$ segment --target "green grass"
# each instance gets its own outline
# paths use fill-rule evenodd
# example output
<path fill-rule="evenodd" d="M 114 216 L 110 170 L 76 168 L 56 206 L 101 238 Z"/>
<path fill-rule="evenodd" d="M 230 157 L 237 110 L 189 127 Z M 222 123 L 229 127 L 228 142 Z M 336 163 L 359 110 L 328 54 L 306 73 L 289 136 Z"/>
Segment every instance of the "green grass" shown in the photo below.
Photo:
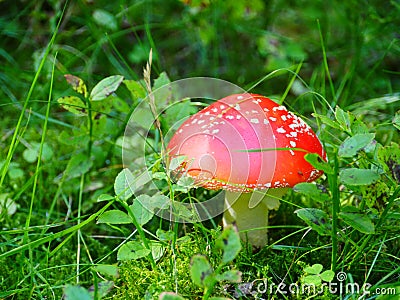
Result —
<path fill-rule="evenodd" d="M 339 283 L 336 277 L 328 282 L 322 273 L 331 269 L 336 276 L 346 274 L 346 283 L 371 284 L 369 298 L 390 299 L 374 294 L 383 289 L 400 291 L 400 257 L 399 120 L 400 100 L 398 18 L 400 7 L 395 1 L 381 4 L 353 1 L 343 4 L 336 1 L 309 4 L 276 0 L 267 4 L 262 1 L 211 2 L 205 1 L 119 1 L 115 2 L 97 1 L 91 4 L 77 0 L 64 4 L 57 1 L 38 1 L 30 3 L 0 3 L 0 8 L 8 4 L 7 13 L 0 17 L 0 107 L 2 112 L 0 150 L 0 299 L 60 299 L 65 291 L 72 300 L 88 296 L 105 299 L 157 299 L 162 292 L 174 292 L 188 299 L 199 299 L 214 296 L 234 297 L 236 289 L 257 291 L 256 283 L 276 287 L 280 282 L 298 284 L 321 277 L 326 286 L 317 299 L 339 299 L 326 288 L 328 283 Z M 215 244 L 221 233 L 220 217 L 197 223 L 170 222 L 155 215 L 142 215 L 140 203 L 155 203 L 170 198 L 180 201 L 205 201 L 216 194 L 202 189 L 189 189 L 170 180 L 161 157 L 162 142 L 177 119 L 193 113 L 210 101 L 206 99 L 195 99 L 167 109 L 145 137 L 141 127 L 125 141 L 133 150 L 123 159 L 122 138 L 132 112 L 143 104 L 149 91 L 172 81 L 197 76 L 209 76 L 226 80 L 252 92 L 260 93 L 279 101 L 306 120 L 317 132 L 328 154 L 329 163 L 316 165 L 326 171 L 315 186 L 299 186 L 285 196 L 278 212 L 271 213 L 269 243 L 263 250 L 254 253 L 245 244 L 235 259 L 222 266 L 220 262 L 223 254 Z M 218 281 L 207 292 L 191 278 L 191 261 L 196 254 L 204 254 L 213 268 L 219 271 L 237 270 L 241 272 L 241 282 Z M 155 197 L 153 189 L 136 188 L 134 197 L 119 175 L 128 159 L 132 184 L 147 171 L 160 193 Z M 92 101 L 91 92 L 101 80 L 113 75 L 122 75 L 126 81 L 115 86 L 110 97 L 105 91 L 111 84 L 100 86 L 100 101 Z M 63 76 L 67 74 L 78 76 L 86 84 L 87 94 L 71 88 Z M 148 109 L 137 115 L 145 121 L 152 117 L 150 111 L 161 111 L 165 104 L 153 98 Z M 343 299 L 357 299 L 362 294 L 345 291 L 339 296 Z M 61 106 L 58 98 L 74 96 L 72 106 Z M 151 48 L 153 53 L 152 68 L 143 75 Z M 299 294 L 281 297 L 303 299 L 312 295 Z M 145 153 L 145 161 L 138 160 L 137 153 Z M 86 112 L 79 116 L 76 111 L 83 108 Z M 248 293 L 242 299 L 253 299 Z"/>

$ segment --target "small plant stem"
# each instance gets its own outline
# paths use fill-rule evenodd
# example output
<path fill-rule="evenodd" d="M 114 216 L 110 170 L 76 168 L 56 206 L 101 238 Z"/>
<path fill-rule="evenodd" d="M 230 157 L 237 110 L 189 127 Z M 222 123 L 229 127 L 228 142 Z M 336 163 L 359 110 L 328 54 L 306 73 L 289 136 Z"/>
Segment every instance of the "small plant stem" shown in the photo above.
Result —
<path fill-rule="evenodd" d="M 133 225 L 134 225 L 138 232 L 141 240 L 143 244 L 146 249 L 151 250 L 148 240 L 143 230 L 143 229 L 136 219 L 134 215 L 129 207 L 125 201 L 119 200 L 119 202 L 124 208 L 127 212 L 130 217 L 131 217 Z M 156 264 L 153 257 L 151 251 L 150 254 L 149 253 L 148 258 L 152 267 L 153 270 L 156 269 Z"/>
<path fill-rule="evenodd" d="M 337 182 L 338 174 L 338 162 L 337 155 L 335 152 L 333 161 L 334 165 L 334 170 L 333 174 L 328 174 L 328 180 L 330 188 L 332 195 L 332 229 L 331 233 L 332 243 L 331 268 L 332 272 L 336 270 L 337 261 L 338 241 L 337 236 L 338 214 L 340 209 L 339 187 Z"/>
<path fill-rule="evenodd" d="M 85 174 L 82 174 L 81 177 L 80 184 L 80 188 L 78 200 L 78 208 L 77 223 L 78 227 L 77 234 L 77 245 L 76 264 L 76 283 L 79 284 L 80 261 L 81 246 L 80 242 L 81 236 L 81 231 L 79 226 L 81 222 L 81 214 L 82 202 L 83 192 L 84 188 Z"/>
<path fill-rule="evenodd" d="M 86 101 L 86 102 L 88 110 L 88 126 L 89 132 L 88 151 L 88 158 L 90 161 L 91 157 L 91 154 L 93 142 L 93 126 L 92 111 L 91 102 L 89 96 L 85 99 Z"/>

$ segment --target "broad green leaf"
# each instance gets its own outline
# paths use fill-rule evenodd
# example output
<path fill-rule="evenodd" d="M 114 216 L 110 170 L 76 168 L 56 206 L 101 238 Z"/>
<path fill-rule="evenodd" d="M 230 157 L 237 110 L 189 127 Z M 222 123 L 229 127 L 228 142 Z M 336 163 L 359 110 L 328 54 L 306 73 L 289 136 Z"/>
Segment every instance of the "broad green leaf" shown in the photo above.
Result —
<path fill-rule="evenodd" d="M 344 169 L 340 171 L 339 176 L 342 183 L 349 185 L 367 185 L 372 183 L 379 179 L 379 175 L 376 171 L 368 169 L 348 168 L 349 169 Z"/>
<path fill-rule="evenodd" d="M 351 117 L 349 113 L 350 112 L 346 112 L 339 107 L 337 106 L 335 111 L 335 115 L 336 119 L 342 128 L 342 129 L 346 130 L 350 129 L 351 123 Z"/>
<path fill-rule="evenodd" d="M 321 170 L 325 173 L 328 174 L 333 174 L 333 170 L 329 163 L 324 161 L 318 154 L 314 153 L 307 153 L 304 157 L 307 162 L 308 162 L 314 167 L 319 170 Z"/>
<path fill-rule="evenodd" d="M 8 197 L 9 194 L 7 193 L 2 193 L 4 194 L 0 194 L 0 216 L 3 216 L 1 215 L 6 214 L 10 216 L 14 214 L 17 210 L 17 205 L 15 201 Z"/>
<path fill-rule="evenodd" d="M 124 77 L 120 75 L 116 75 L 105 78 L 99 82 L 97 84 L 92 90 L 90 94 L 90 99 L 93 101 L 99 101 L 104 99 L 116 91 L 123 80 Z"/>
<path fill-rule="evenodd" d="M 196 255 L 192 257 L 191 261 L 191 265 L 190 272 L 192 280 L 197 286 L 205 288 L 210 287 L 214 280 L 214 277 L 213 270 L 209 262 L 205 256 L 201 255 Z"/>
<path fill-rule="evenodd" d="M 346 223 L 355 229 L 363 233 L 368 234 L 372 234 L 376 231 L 374 225 L 371 220 L 367 215 L 361 213 L 341 212 L 340 211 L 339 215 L 343 220 Z"/>
<path fill-rule="evenodd" d="M 69 74 L 64 75 L 64 76 L 69 85 L 77 92 L 87 98 L 88 94 L 87 92 L 87 88 L 85 82 L 80 78 L 76 76 Z"/>
<path fill-rule="evenodd" d="M 373 140 L 376 134 L 372 133 L 368 133 L 366 134 L 357 134 L 351 137 L 349 137 L 341 144 L 339 148 L 338 155 L 341 157 L 352 157 L 356 155 L 358 151 L 362 150 L 364 148 L 370 144 Z"/>
<path fill-rule="evenodd" d="M 113 200 L 115 197 L 108 194 L 102 194 L 97 198 L 97 202 L 108 201 Z"/>
<path fill-rule="evenodd" d="M 162 292 L 159 297 L 159 300 L 183 300 L 186 299 L 181 296 L 175 293 L 171 292 Z"/>
<path fill-rule="evenodd" d="M 160 110 L 167 106 L 170 101 L 172 97 L 172 91 L 169 78 L 165 72 L 162 72 L 157 79 L 154 80 L 153 89 L 153 95 L 156 107 Z"/>
<path fill-rule="evenodd" d="M 134 260 L 142 258 L 148 256 L 151 252 L 151 250 L 144 247 L 141 242 L 135 241 L 130 241 L 120 247 L 117 254 L 117 259 L 120 260 Z"/>
<path fill-rule="evenodd" d="M 117 224 L 127 224 L 132 223 L 132 219 L 124 212 L 119 210 L 111 210 L 104 212 L 99 218 L 97 222 L 98 224 L 102 223 Z"/>
<path fill-rule="evenodd" d="M 72 157 L 68 163 L 65 172 L 69 179 L 78 177 L 88 172 L 92 166 L 94 164 L 93 163 L 85 154 L 81 153 Z"/>
<path fill-rule="evenodd" d="M 154 80 L 153 89 L 154 91 L 163 86 L 170 84 L 170 80 L 166 72 L 161 72 L 163 73 L 160 73 L 159 77 Z"/>
<path fill-rule="evenodd" d="M 330 235 L 330 223 L 328 223 L 329 219 L 328 220 L 328 215 L 323 211 L 318 209 L 312 208 L 303 208 L 295 211 L 295 212 L 299 218 L 306 222 L 310 227 L 316 231 L 321 235 Z"/>
<path fill-rule="evenodd" d="M 158 228 L 156 232 L 156 236 L 158 237 L 160 241 L 172 241 L 174 238 L 175 233 L 172 231 L 165 231 L 160 228 Z"/>
<path fill-rule="evenodd" d="M 321 122 L 333 128 L 340 129 L 341 129 L 341 127 L 339 123 L 334 120 L 333 120 L 328 117 L 324 115 L 316 114 L 318 113 L 313 113 L 312 115 L 317 118 L 321 120 Z"/>
<path fill-rule="evenodd" d="M 135 217 L 136 221 L 141 225 L 144 225 L 150 221 L 154 215 L 154 212 L 151 210 L 137 198 L 135 198 L 133 204 L 129 206 L 129 208 Z"/>
<path fill-rule="evenodd" d="M 25 149 L 23 153 L 23 157 L 27 162 L 31 163 L 35 162 L 38 158 L 39 153 L 40 149 L 40 143 L 36 142 L 31 142 L 30 147 L 30 148 Z M 53 155 L 53 151 L 51 147 L 46 143 L 43 143 L 42 149 L 42 153 L 41 153 L 43 161 L 47 161 L 51 159 Z"/>
<path fill-rule="evenodd" d="M 129 169 L 125 168 L 118 174 L 115 180 L 114 185 L 114 190 L 119 199 L 125 201 L 131 197 L 136 188 L 135 185 L 135 178 L 132 173 Z"/>
<path fill-rule="evenodd" d="M 102 275 L 106 275 L 114 277 L 118 277 L 118 266 L 116 265 L 102 264 L 100 264 L 93 267 L 93 269 L 97 272 L 101 273 Z"/>
<path fill-rule="evenodd" d="M 155 241 L 151 241 L 151 246 L 150 244 L 151 250 L 151 251 L 153 258 L 156 262 L 164 255 L 165 249 L 165 248 L 162 243 Z"/>
<path fill-rule="evenodd" d="M 303 182 L 305 183 L 300 183 L 295 185 L 293 188 L 294 191 L 300 193 L 304 194 L 309 196 L 315 200 L 321 202 L 327 201 L 331 198 L 330 197 L 327 193 L 325 193 L 320 189 L 318 187 L 315 183 L 311 183 Z"/>
<path fill-rule="evenodd" d="M 70 145 L 83 145 L 88 143 L 90 138 L 89 135 L 82 131 L 76 131 L 72 134 L 68 132 L 64 131 L 62 131 L 58 136 L 58 140 L 61 144 Z"/>
<path fill-rule="evenodd" d="M 242 278 L 241 277 L 242 273 L 240 271 L 234 270 L 230 270 L 226 271 L 221 274 L 216 275 L 216 279 L 219 281 L 226 281 L 234 283 L 240 283 Z"/>
<path fill-rule="evenodd" d="M 115 16 L 112 14 L 102 9 L 96 9 L 93 13 L 93 18 L 97 24 L 103 27 L 112 31 L 114 31 L 118 29 L 118 24 Z"/>
<path fill-rule="evenodd" d="M 135 99 L 144 99 L 146 96 L 146 91 L 144 83 L 143 84 L 137 81 L 131 80 L 124 80 L 123 82 L 130 92 Z"/>
<path fill-rule="evenodd" d="M 87 114 L 87 109 L 86 105 L 79 97 L 73 96 L 66 96 L 59 98 L 57 101 L 64 109 L 72 113 L 77 116 L 86 116 Z"/>
<path fill-rule="evenodd" d="M 181 156 L 172 157 L 174 158 L 170 159 L 168 166 L 168 172 L 173 172 L 177 169 L 181 167 L 182 163 L 184 162 L 187 157 L 183 155 L 179 155 Z"/>
<path fill-rule="evenodd" d="M 321 279 L 326 282 L 330 282 L 334 279 L 335 275 L 335 272 L 331 270 L 327 270 L 323 272 L 320 275 Z"/>
<path fill-rule="evenodd" d="M 304 268 L 304 272 L 306 272 L 306 273 L 315 275 L 320 274 L 320 272 L 323 270 L 323 266 L 320 264 L 313 264 L 312 266 L 308 266 Z"/>
<path fill-rule="evenodd" d="M 309 285 L 317 286 L 321 285 L 322 282 L 320 276 L 318 275 L 308 275 L 304 277 L 303 278 L 303 283 Z"/>
<path fill-rule="evenodd" d="M 64 289 L 64 299 L 69 300 L 92 300 L 92 298 L 89 292 L 84 288 L 80 286 L 66 285 Z"/>
<path fill-rule="evenodd" d="M 226 227 L 218 238 L 216 242 L 216 246 L 223 250 L 222 263 L 226 264 L 230 262 L 237 256 L 241 249 L 241 244 L 239 235 L 235 227 L 231 225 Z"/>

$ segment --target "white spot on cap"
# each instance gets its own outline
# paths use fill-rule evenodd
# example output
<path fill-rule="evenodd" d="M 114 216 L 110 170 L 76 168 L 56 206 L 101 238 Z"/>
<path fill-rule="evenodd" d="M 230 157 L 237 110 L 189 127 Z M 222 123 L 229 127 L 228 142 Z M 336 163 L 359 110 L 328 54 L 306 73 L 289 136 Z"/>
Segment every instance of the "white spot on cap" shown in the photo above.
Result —
<path fill-rule="evenodd" d="M 284 128 L 283 130 L 283 127 L 281 127 L 276 130 L 278 133 L 285 133 L 286 132 Z"/>
<path fill-rule="evenodd" d="M 215 134 L 217 134 L 219 131 L 219 129 L 215 129 L 210 133 Z"/>
<path fill-rule="evenodd" d="M 286 119 L 288 118 L 284 115 L 281 115 L 281 119 L 284 121 L 288 120 Z"/>
<path fill-rule="evenodd" d="M 280 105 L 280 106 L 273 107 L 273 110 L 274 112 L 280 110 L 280 111 L 285 110 L 286 112 L 286 108 L 284 106 Z"/>
<path fill-rule="evenodd" d="M 266 119 L 264 119 L 264 124 L 267 125 L 269 124 L 269 121 Z"/>
<path fill-rule="evenodd" d="M 226 106 L 221 104 L 220 107 L 220 109 L 224 109 L 225 107 Z"/>
<path fill-rule="evenodd" d="M 275 117 L 269 117 L 270 120 L 274 122 L 277 120 Z"/>
<path fill-rule="evenodd" d="M 293 148 L 296 147 L 296 142 L 292 141 L 290 141 L 290 144 Z"/>
<path fill-rule="evenodd" d="M 243 96 L 239 95 L 240 96 L 237 96 L 238 101 L 239 100 L 243 99 Z"/>
<path fill-rule="evenodd" d="M 236 118 L 238 121 L 241 117 L 242 116 L 238 114 L 236 117 Z"/>
<path fill-rule="evenodd" d="M 233 120 L 234 118 L 235 117 L 231 115 L 227 115 L 226 118 L 227 119 Z"/>
<path fill-rule="evenodd" d="M 289 151 L 293 157 L 295 154 L 293 150 L 289 150 Z M 292 172 L 289 172 L 290 175 Z"/>
<path fill-rule="evenodd" d="M 240 110 L 241 109 L 239 104 L 236 104 L 235 107 L 236 110 Z"/>
<path fill-rule="evenodd" d="M 259 120 L 257 119 L 250 119 L 250 122 L 256 124 L 260 123 L 259 122 Z"/>

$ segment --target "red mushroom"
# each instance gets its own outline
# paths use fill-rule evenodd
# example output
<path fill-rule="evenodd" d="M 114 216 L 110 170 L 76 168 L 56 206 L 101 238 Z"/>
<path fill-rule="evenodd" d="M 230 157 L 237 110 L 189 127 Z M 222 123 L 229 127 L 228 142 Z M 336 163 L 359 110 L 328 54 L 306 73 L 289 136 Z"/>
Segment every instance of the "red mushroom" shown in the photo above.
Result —
<path fill-rule="evenodd" d="M 232 95 L 219 100 L 187 119 L 178 129 L 167 146 L 167 152 L 170 160 L 178 156 L 184 156 L 184 161 L 174 173 L 185 174 L 193 178 L 197 186 L 201 186 L 208 189 L 226 189 L 223 226 L 235 222 L 243 238 L 257 248 L 264 247 L 267 243 L 268 210 L 279 208 L 279 200 L 289 188 L 300 182 L 311 182 L 323 174 L 304 159 L 306 153 L 316 153 L 326 160 L 322 145 L 314 132 L 302 119 L 264 96 L 246 93 Z"/>

